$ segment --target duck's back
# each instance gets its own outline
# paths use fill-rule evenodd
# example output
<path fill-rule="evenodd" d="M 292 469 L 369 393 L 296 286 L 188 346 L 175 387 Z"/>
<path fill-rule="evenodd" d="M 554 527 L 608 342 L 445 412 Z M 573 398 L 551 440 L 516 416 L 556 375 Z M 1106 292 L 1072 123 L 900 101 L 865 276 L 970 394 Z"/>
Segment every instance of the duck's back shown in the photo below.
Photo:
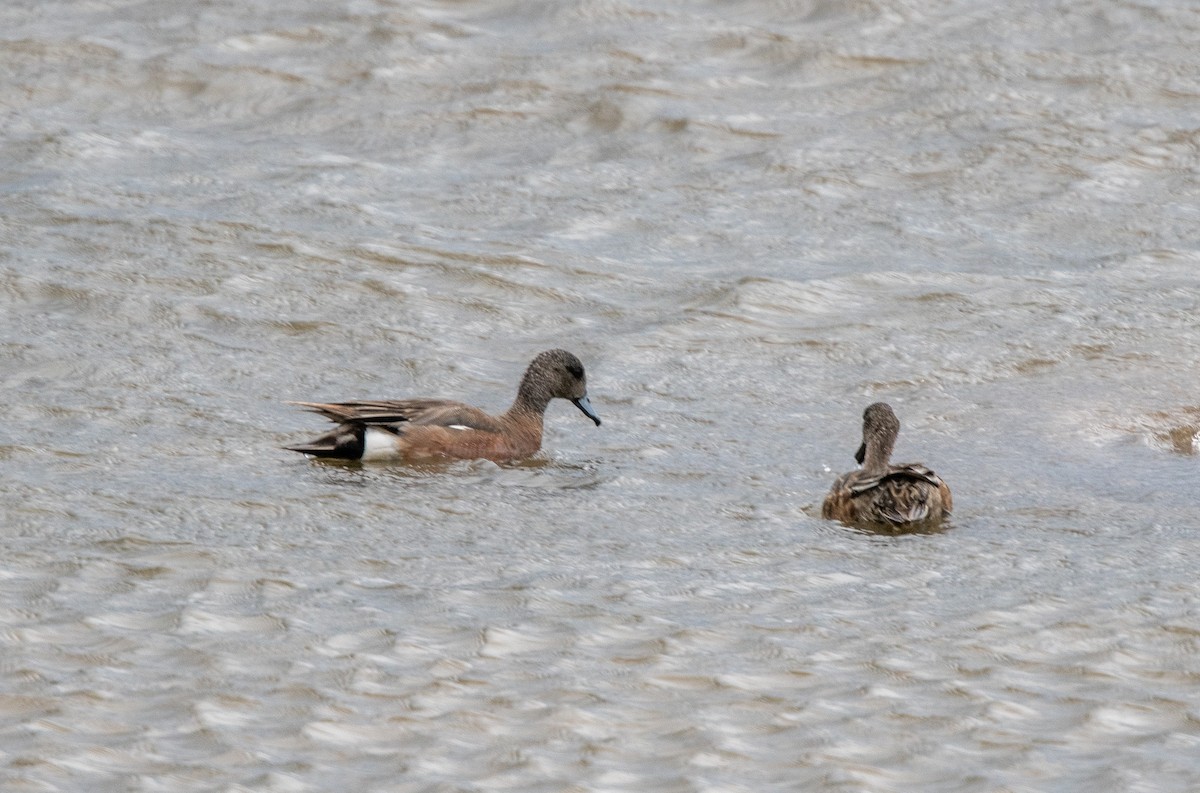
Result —
<path fill-rule="evenodd" d="M 896 527 L 937 522 L 946 517 L 952 509 L 952 497 L 946 484 L 931 470 L 920 464 L 890 465 L 887 471 L 872 474 L 862 471 L 855 471 L 840 477 L 835 483 L 823 505 L 822 516 L 851 524 L 866 524 Z"/>

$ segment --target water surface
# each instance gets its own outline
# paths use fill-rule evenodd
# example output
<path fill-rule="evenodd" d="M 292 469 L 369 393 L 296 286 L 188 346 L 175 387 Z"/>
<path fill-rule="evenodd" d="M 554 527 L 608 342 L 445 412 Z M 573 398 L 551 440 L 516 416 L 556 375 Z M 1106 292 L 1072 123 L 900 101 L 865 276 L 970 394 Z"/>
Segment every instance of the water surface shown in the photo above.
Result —
<path fill-rule="evenodd" d="M 84 2 L 6 3 L 0 18 L 0 374 L 0 538 L 0 780 L 6 790 L 523 791 L 1189 791 L 1200 787 L 1200 609 L 1195 578 L 1200 365 L 1196 42 L 1200 17 L 1182 2 L 656 2 Z M 586 361 L 599 429 L 564 402 L 550 407 L 543 454 L 521 465 L 320 465 L 279 449 L 323 428 L 283 401 L 444 395 L 502 411 L 533 354 L 560 345 Z M 835 475 L 852 467 L 863 407 L 888 400 L 904 422 L 897 455 L 932 465 L 955 489 L 956 514 L 941 533 L 882 538 L 819 520 L 820 501 Z"/>

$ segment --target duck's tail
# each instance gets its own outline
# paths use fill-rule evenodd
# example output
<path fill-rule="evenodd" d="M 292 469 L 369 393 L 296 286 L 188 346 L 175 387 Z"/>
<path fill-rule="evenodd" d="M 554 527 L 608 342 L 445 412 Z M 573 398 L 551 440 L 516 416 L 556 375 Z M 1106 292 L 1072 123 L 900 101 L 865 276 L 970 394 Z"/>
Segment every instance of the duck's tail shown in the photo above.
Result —
<path fill-rule="evenodd" d="M 342 424 L 335 429 L 305 444 L 284 447 L 285 449 L 320 458 L 355 460 L 361 459 L 364 451 L 366 426 L 359 424 Z"/>

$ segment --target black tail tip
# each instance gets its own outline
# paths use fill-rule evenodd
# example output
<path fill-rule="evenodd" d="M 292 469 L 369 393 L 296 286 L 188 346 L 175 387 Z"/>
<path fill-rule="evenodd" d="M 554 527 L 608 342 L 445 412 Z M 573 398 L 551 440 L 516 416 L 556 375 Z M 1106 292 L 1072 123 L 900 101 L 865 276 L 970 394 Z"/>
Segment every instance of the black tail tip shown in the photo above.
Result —
<path fill-rule="evenodd" d="M 310 457 L 329 459 L 357 459 L 346 454 L 344 449 L 340 449 L 327 447 L 307 446 L 286 446 L 282 449 L 303 454 Z"/>

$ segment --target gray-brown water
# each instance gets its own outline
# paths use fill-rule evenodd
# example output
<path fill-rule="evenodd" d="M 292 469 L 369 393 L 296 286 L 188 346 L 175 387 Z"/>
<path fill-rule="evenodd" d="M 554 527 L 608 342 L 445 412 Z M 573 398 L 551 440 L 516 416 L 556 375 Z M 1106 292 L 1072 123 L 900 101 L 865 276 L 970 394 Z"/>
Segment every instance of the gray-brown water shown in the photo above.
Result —
<path fill-rule="evenodd" d="M 1196 511 L 1200 385 L 1200 12 L 1186 2 L 381 2 L 18 2 L 0 4 L 0 509 L 0 787 L 7 791 L 1193 791 L 1200 788 L 1200 523 Z M 282 400 L 448 396 L 503 410 L 532 354 L 562 345 L 586 361 L 599 429 L 561 401 L 550 408 L 544 453 L 524 465 L 329 466 L 280 450 L 324 427 Z M 955 488 L 956 515 L 943 533 L 880 538 L 818 520 L 820 500 L 835 475 L 852 467 L 863 406 L 886 399 L 904 422 L 897 457 L 929 463 Z"/>

